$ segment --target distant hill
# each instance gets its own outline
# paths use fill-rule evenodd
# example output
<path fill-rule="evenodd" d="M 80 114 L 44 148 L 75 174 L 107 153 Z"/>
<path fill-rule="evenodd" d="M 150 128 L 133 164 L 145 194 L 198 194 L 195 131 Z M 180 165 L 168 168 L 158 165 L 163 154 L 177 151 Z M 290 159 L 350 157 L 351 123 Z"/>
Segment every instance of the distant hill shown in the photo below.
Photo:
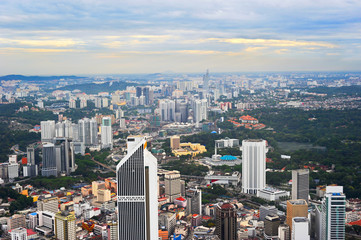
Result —
<path fill-rule="evenodd" d="M 86 77 L 80 77 L 71 75 L 67 76 L 33 76 L 15 75 L 5 75 L 7 76 L 2 76 L 0 77 L 0 81 L 3 80 L 12 80 L 31 81 L 47 81 L 51 80 L 68 79 L 82 79 Z"/>
<path fill-rule="evenodd" d="M 319 93 L 331 95 L 340 94 L 352 94 L 350 95 L 357 94 L 361 94 L 361 86 L 359 85 L 355 85 L 353 86 L 332 87 L 318 87 L 310 89 L 307 91 L 310 92 Z"/>
<path fill-rule="evenodd" d="M 70 85 L 56 89 L 57 90 L 65 90 L 72 91 L 77 89 L 88 94 L 96 94 L 100 92 L 113 92 L 117 90 L 125 90 L 127 86 L 135 86 L 139 84 L 133 83 L 129 83 L 120 81 L 118 82 L 107 82 L 99 84 L 93 83 L 78 84 Z"/>

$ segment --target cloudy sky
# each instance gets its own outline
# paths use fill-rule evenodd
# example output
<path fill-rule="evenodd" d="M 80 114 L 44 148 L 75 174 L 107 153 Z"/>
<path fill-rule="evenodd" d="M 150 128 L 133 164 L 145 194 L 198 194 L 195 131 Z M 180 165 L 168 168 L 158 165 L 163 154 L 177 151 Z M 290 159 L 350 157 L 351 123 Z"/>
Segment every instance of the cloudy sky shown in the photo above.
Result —
<path fill-rule="evenodd" d="M 0 0 L 0 74 L 37 74 L 41 75 L 58 74 L 95 74 L 177 72 L 202 72 L 209 68 L 211 72 L 276 71 L 361 71 L 361 0 L 162 0 L 68 0 L 51 1 L 47 0 Z"/>

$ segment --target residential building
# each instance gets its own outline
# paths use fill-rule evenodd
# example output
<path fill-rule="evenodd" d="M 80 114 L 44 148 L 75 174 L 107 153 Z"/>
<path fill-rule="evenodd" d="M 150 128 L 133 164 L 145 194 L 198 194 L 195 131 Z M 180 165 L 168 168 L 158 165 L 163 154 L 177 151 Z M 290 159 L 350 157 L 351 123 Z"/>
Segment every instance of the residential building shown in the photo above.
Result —
<path fill-rule="evenodd" d="M 53 120 L 49 120 L 47 121 L 41 121 L 41 141 L 44 142 L 48 142 L 52 140 L 55 136 L 55 121 Z"/>
<path fill-rule="evenodd" d="M 37 201 L 37 207 L 38 211 L 48 211 L 53 213 L 57 213 L 59 211 L 58 208 L 59 202 L 58 197 L 55 196 L 51 197 L 46 197 L 40 196 Z"/>
<path fill-rule="evenodd" d="M 13 215 L 7 219 L 7 222 L 8 230 L 10 230 L 18 228 L 25 228 L 26 226 L 25 215 L 19 214 L 15 214 Z"/>
<path fill-rule="evenodd" d="M 55 215 L 55 237 L 59 240 L 72 240 L 76 239 L 76 220 L 75 216 L 71 214 L 70 215 L 68 211 L 63 211 L 56 214 Z"/>
<path fill-rule="evenodd" d="M 21 227 L 11 230 L 10 236 L 11 234 L 11 240 L 25 240 L 29 239 L 27 237 L 27 229 L 22 227 Z"/>
<path fill-rule="evenodd" d="M 101 132 L 101 142 L 102 148 L 108 148 L 112 149 L 113 145 L 113 138 L 111 122 L 111 118 L 109 117 L 103 117 L 102 121 Z"/>

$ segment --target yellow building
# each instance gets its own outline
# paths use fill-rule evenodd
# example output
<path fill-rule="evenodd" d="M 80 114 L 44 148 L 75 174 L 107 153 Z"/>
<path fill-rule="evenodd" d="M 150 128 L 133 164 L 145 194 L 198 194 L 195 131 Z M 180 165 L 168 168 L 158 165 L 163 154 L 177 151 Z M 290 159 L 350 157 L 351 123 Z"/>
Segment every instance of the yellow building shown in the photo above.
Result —
<path fill-rule="evenodd" d="M 179 149 L 175 149 L 171 152 L 176 156 L 179 157 L 181 156 L 190 155 L 193 157 L 199 154 L 201 154 L 207 151 L 205 146 L 200 144 L 201 143 L 193 143 L 187 142 L 189 143 L 180 143 L 180 147 Z"/>
<path fill-rule="evenodd" d="M 102 203 L 107 202 L 111 200 L 111 191 L 107 189 L 99 189 L 97 195 L 97 201 Z"/>
<path fill-rule="evenodd" d="M 69 214 L 67 211 L 63 211 L 56 214 L 55 215 L 55 233 L 56 239 L 63 240 L 72 240 L 76 239 L 76 224 L 75 220 L 76 220 L 75 216 L 73 214 Z"/>

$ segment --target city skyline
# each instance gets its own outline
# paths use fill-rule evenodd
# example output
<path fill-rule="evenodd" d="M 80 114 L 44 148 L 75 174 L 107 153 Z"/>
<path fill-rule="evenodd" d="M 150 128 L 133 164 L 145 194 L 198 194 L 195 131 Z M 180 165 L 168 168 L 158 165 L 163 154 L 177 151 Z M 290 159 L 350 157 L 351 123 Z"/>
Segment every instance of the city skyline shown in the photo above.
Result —
<path fill-rule="evenodd" d="M 207 2 L 199 0 L 182 2 L 182 6 L 175 2 L 145 1 L 129 1 L 119 4 L 115 1 L 100 2 L 94 1 L 71 2 L 67 1 L 60 3 L 51 1 L 43 2 L 28 1 L 24 2 L 4 1 L 0 3 L 1 22 L 0 47 L 1 75 L 16 73 L 23 74 L 99 74 L 173 72 L 196 72 L 208 68 L 215 72 L 272 71 L 358 71 L 361 61 L 360 27 L 361 19 L 359 15 L 361 3 L 357 1 L 319 1 L 315 3 L 310 1 L 295 2 L 289 1 L 247 1 Z"/>

